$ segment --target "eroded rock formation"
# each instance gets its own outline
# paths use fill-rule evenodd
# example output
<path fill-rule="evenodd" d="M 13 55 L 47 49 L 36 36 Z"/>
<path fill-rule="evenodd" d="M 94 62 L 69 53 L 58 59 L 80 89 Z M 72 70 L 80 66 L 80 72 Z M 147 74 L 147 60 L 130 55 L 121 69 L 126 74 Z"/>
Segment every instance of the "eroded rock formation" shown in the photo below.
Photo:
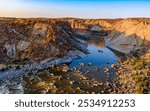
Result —
<path fill-rule="evenodd" d="M 72 30 L 69 23 L 64 21 L 48 19 L 12 19 L 6 20 L 5 19 L 0 21 L 0 29 L 1 27 L 0 34 L 0 62 L 3 63 L 13 63 L 13 61 L 20 61 L 20 63 L 24 61 L 24 60 L 33 61 L 40 61 L 48 58 L 49 57 L 53 57 L 51 58 L 58 57 L 63 57 L 68 51 L 72 50 L 72 49 L 76 43 L 76 41 L 72 41 L 76 35 Z"/>
<path fill-rule="evenodd" d="M 114 49 L 125 53 L 130 53 L 128 52 L 143 48 L 149 49 L 150 47 L 150 30 L 149 32 L 150 26 L 150 19 L 142 18 L 131 18 L 127 19 L 94 19 L 96 20 L 90 19 L 70 19 L 68 20 L 72 27 L 73 28 L 76 30 L 74 31 L 81 35 L 89 35 L 91 36 L 95 34 L 96 33 L 100 33 L 95 36 L 105 36 L 106 44 L 107 46 Z"/>
<path fill-rule="evenodd" d="M 48 57 L 55 58 L 53 57 L 59 58 L 64 57 L 66 53 L 77 47 L 78 51 L 82 49 L 79 44 L 81 43 L 75 39 L 77 38 L 88 39 L 94 37 L 104 38 L 107 46 L 116 50 L 126 53 L 133 51 L 138 49 L 145 48 L 145 51 L 149 50 L 150 46 L 150 19 L 94 19 L 76 19 L 72 18 L 54 19 L 22 19 L 0 18 L 0 25 L 1 28 L 0 33 L 0 63 L 11 63 L 18 60 L 22 62 L 25 60 L 30 62 L 46 60 Z"/>

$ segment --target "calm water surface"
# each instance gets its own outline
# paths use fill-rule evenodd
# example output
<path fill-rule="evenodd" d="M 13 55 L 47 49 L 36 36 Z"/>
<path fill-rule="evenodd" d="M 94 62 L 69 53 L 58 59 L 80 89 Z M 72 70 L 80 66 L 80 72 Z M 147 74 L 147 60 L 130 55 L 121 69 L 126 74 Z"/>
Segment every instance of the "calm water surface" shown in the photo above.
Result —
<path fill-rule="evenodd" d="M 32 94 L 33 93 L 83 93 L 91 93 L 93 92 L 98 93 L 104 90 L 105 89 L 106 91 L 106 87 L 103 85 L 99 85 L 101 84 L 100 80 L 104 82 L 107 80 L 107 81 L 112 82 L 113 79 L 115 75 L 115 70 L 114 70 L 110 67 L 112 63 L 113 64 L 117 64 L 118 58 L 113 52 L 106 47 L 105 48 L 105 44 L 103 40 L 96 39 L 94 40 L 90 40 L 88 43 L 88 52 L 89 52 L 85 58 L 82 58 L 74 60 L 73 61 L 69 66 L 70 69 L 76 68 L 76 70 L 71 70 L 68 72 L 64 72 L 60 71 L 57 67 L 45 69 L 38 71 L 35 73 L 33 73 L 18 77 L 0 84 L 0 93 L 28 93 Z M 104 72 L 104 68 L 108 68 L 110 72 Z M 80 66 L 81 63 L 85 64 L 83 65 L 85 66 Z M 88 66 L 89 63 L 93 64 L 91 65 L 93 66 Z M 107 93 L 107 92 L 108 91 L 104 92 Z M 96 71 L 94 70 L 97 69 Z"/>
<path fill-rule="evenodd" d="M 106 47 L 105 48 L 105 44 L 103 40 L 99 39 L 97 39 L 89 41 L 88 45 L 88 49 L 89 55 L 88 53 L 86 58 L 84 58 L 78 59 L 73 61 L 69 66 L 72 67 L 76 67 L 81 63 L 85 63 L 83 64 L 88 65 L 88 63 L 92 63 L 93 66 L 107 66 L 107 67 L 111 65 L 109 64 L 117 64 L 118 58 L 111 50 Z"/>

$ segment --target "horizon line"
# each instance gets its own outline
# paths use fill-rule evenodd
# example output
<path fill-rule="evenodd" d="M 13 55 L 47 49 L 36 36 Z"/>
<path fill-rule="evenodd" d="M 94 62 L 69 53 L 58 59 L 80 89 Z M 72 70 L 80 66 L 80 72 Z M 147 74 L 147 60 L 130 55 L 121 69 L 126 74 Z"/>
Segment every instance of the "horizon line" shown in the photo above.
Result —
<path fill-rule="evenodd" d="M 50 19 L 66 19 L 64 18 L 68 19 L 66 18 L 71 19 L 123 19 L 136 18 L 149 18 L 150 20 L 150 17 L 121 17 L 111 18 L 107 17 L 109 18 L 105 17 L 95 18 L 93 18 L 78 17 L 68 17 L 70 16 L 66 17 L 39 17 L 41 16 L 37 17 L 18 17 L 4 16 L 0 16 L 0 18 L 10 18 L 23 19 L 37 18 L 43 18 L 47 19 L 45 18 Z"/>

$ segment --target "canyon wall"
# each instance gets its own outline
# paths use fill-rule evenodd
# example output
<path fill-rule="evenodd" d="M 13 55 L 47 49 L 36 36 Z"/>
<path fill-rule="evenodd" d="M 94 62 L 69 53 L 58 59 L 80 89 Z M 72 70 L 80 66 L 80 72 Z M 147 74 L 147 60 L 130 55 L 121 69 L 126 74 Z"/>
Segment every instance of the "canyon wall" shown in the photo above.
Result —
<path fill-rule="evenodd" d="M 106 39 L 106 43 L 108 46 L 113 48 L 122 52 L 129 53 L 127 52 L 133 51 L 137 49 L 145 48 L 146 50 L 150 48 L 149 46 L 150 44 L 150 30 L 149 32 L 150 26 L 150 19 L 145 21 L 145 19 L 124 19 L 126 20 L 121 20 L 114 23 L 113 22 L 112 31 L 108 34 L 108 38 Z"/>
<path fill-rule="evenodd" d="M 114 49 L 125 53 L 129 53 L 131 51 L 145 47 L 147 49 L 149 49 L 150 45 L 150 19 L 142 18 L 130 18 L 128 19 L 94 19 L 96 20 L 90 19 L 70 19 L 68 20 L 71 25 L 71 27 L 75 29 L 75 30 L 78 34 L 83 35 L 90 34 L 90 32 L 99 32 L 101 37 L 101 35 L 105 36 L 106 44 L 109 47 Z M 92 37 L 92 33 L 91 34 L 90 36 Z M 106 33 L 108 34 L 105 34 Z"/>
<path fill-rule="evenodd" d="M 44 60 L 48 58 L 52 58 L 51 59 L 64 57 L 70 50 L 75 47 L 77 42 L 74 40 L 77 35 L 73 32 L 68 22 L 62 21 L 55 19 L 0 19 L 0 64 L 4 63 L 8 64 L 13 63 L 25 63 L 36 62 Z"/>
<path fill-rule="evenodd" d="M 82 49 L 80 41 L 78 41 L 78 38 L 91 38 L 95 37 L 104 38 L 107 46 L 113 49 L 126 53 L 133 51 L 138 49 L 145 48 L 145 52 L 150 49 L 150 19 L 144 19 L 140 18 L 130 19 L 86 19 L 64 18 L 55 19 L 37 18 L 24 19 L 8 18 L 0 18 L 0 29 L 1 27 L 0 34 L 0 64 L 7 63 L 28 63 L 36 61 L 36 62 L 44 60 L 48 58 L 52 58 L 49 60 L 53 60 L 55 58 L 59 58 L 63 57 L 70 51 L 77 49 L 81 51 Z"/>

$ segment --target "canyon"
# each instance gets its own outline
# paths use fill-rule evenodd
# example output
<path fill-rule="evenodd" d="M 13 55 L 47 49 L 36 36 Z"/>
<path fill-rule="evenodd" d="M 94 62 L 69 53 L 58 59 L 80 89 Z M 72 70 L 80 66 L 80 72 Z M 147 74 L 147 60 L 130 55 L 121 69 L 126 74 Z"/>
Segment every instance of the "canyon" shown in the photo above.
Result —
<path fill-rule="evenodd" d="M 147 73 L 146 79 L 149 78 L 150 58 L 150 18 L 138 18 L 116 19 L 88 19 L 66 18 L 59 18 L 55 19 L 43 18 L 30 18 L 26 19 L 22 18 L 0 18 L 0 71 L 1 69 L 0 76 L 1 80 L 5 79 L 12 78 L 21 74 L 28 73 L 47 68 L 54 65 L 58 65 L 71 62 L 75 59 L 84 57 L 88 53 L 86 41 L 93 39 L 97 39 L 98 38 L 104 40 L 107 47 L 115 52 L 123 54 L 122 58 L 127 58 L 128 61 L 135 55 L 139 57 L 139 59 L 143 60 L 146 65 L 146 75 Z M 119 63 L 123 66 L 123 70 L 126 67 L 124 63 Z M 130 70 L 130 67 L 126 68 Z M 130 91 L 134 94 L 135 92 Z M 133 78 L 129 81 L 131 82 Z M 139 69 L 134 71 L 138 71 Z"/>
<path fill-rule="evenodd" d="M 59 19 L 16 19 L 7 18 L 0 21 L 0 28 L 1 26 L 0 35 L 1 40 L 0 43 L 0 51 L 1 55 L 0 60 L 1 63 L 5 62 L 6 63 L 12 63 L 14 59 L 24 60 L 31 61 L 41 61 L 49 57 L 53 58 L 54 57 L 63 57 L 66 53 L 70 51 L 74 48 L 82 51 L 81 43 L 77 39 L 89 39 L 95 36 L 95 37 L 104 38 L 107 46 L 111 48 L 124 53 L 128 53 L 138 49 L 145 48 L 145 51 L 149 51 L 150 37 L 150 30 L 149 32 L 150 24 L 150 19 L 131 19 L 105 19 L 100 19 L 96 20 L 88 19 L 73 19 L 69 18 Z"/>

